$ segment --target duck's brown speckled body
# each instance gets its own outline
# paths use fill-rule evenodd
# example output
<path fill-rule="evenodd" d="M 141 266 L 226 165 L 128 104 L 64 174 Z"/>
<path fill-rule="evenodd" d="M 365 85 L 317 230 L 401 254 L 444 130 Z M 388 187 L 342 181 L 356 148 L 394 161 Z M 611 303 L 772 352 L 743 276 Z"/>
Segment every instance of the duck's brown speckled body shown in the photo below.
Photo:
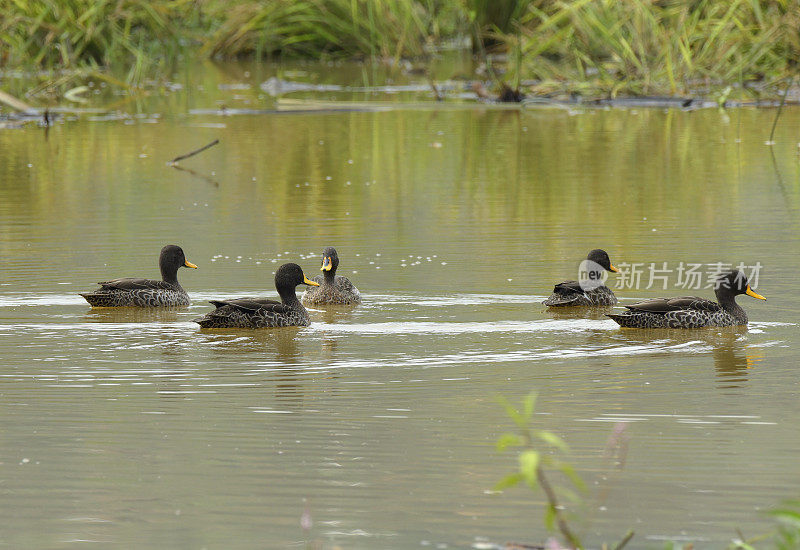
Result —
<path fill-rule="evenodd" d="M 298 264 L 289 263 L 281 266 L 275 273 L 275 286 L 281 298 L 280 302 L 263 298 L 244 298 L 209 301 L 217 308 L 202 317 L 194 320 L 204 328 L 272 328 L 292 326 L 310 326 L 310 318 L 307 311 L 297 298 L 295 288 L 299 284 L 317 285 L 316 283 L 307 279 Z"/>
<path fill-rule="evenodd" d="M 81 294 L 89 303 L 93 307 L 163 307 L 186 306 L 190 304 L 189 296 L 179 283 L 177 279 L 177 272 L 180 267 L 198 267 L 186 260 L 183 250 L 177 245 L 167 245 L 162 249 L 159 259 L 159 264 L 163 280 L 154 280 L 139 278 L 121 278 L 97 283 L 102 287 L 95 291 Z"/>
<path fill-rule="evenodd" d="M 542 303 L 550 307 L 589 306 L 611 306 L 616 305 L 618 301 L 612 290 L 604 285 L 592 289 L 584 290 L 578 281 L 565 281 L 554 286 L 553 294 Z"/>
<path fill-rule="evenodd" d="M 735 296 L 745 294 L 765 301 L 764 297 L 752 291 L 745 276 L 739 271 L 735 270 L 722 274 L 718 279 L 715 291 L 718 302 L 696 297 L 657 298 L 625 306 L 629 310 L 619 314 L 607 314 L 621 326 L 629 328 L 686 328 L 723 327 L 737 325 L 747 325 L 748 317 L 743 308 L 736 303 Z"/>
<path fill-rule="evenodd" d="M 327 247 L 323 250 L 322 259 L 322 267 L 323 275 L 312 278 L 320 286 L 306 289 L 302 298 L 302 302 L 307 305 L 322 305 L 329 304 L 352 305 L 361 303 L 361 296 L 359 291 L 347 277 L 337 276 L 336 272 L 339 262 L 337 251 L 332 247 Z"/>

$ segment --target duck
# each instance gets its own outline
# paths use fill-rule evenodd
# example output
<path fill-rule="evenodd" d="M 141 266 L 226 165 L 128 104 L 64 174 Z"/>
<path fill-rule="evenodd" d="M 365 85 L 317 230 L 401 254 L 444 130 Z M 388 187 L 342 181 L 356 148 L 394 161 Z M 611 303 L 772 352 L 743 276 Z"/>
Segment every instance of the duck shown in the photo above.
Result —
<path fill-rule="evenodd" d="M 177 278 L 177 272 L 180 267 L 186 267 L 197 269 L 196 265 L 188 261 L 181 247 L 176 245 L 165 245 L 160 252 L 159 263 L 162 280 L 153 280 L 141 278 L 120 278 L 98 283 L 100 288 L 92 292 L 80 293 L 92 307 L 162 307 L 187 306 L 191 304 L 188 294 L 180 285 Z"/>
<path fill-rule="evenodd" d="M 296 286 L 300 284 L 318 287 L 319 283 L 310 280 L 305 276 L 301 267 L 294 263 L 287 263 L 280 266 L 275 274 L 275 286 L 281 299 L 281 302 L 264 298 L 242 298 L 210 301 L 216 309 L 199 318 L 193 320 L 203 328 L 268 328 L 310 325 L 310 318 L 307 311 L 297 298 Z"/>
<path fill-rule="evenodd" d="M 720 274 L 716 281 L 715 290 L 717 302 L 693 296 L 670 298 L 657 298 L 626 305 L 628 311 L 618 314 L 606 314 L 622 327 L 635 328 L 678 328 L 687 329 L 707 327 L 722 327 L 744 325 L 748 325 L 748 317 L 743 308 L 735 302 L 736 295 L 746 294 L 757 299 L 766 300 L 766 298 L 752 290 L 745 275 L 739 269 Z"/>
<path fill-rule="evenodd" d="M 306 289 L 302 297 L 302 302 L 307 305 L 341 304 L 352 305 L 361 303 L 361 296 L 359 291 L 347 277 L 335 275 L 340 261 L 335 247 L 329 246 L 322 250 L 322 267 L 323 275 L 314 277 L 313 281 L 317 282 L 319 286 Z"/>
<path fill-rule="evenodd" d="M 601 249 L 594 249 L 588 253 L 587 258 L 581 264 L 580 272 L 588 272 L 588 279 L 580 281 L 571 280 L 562 282 L 555 285 L 553 292 L 549 298 L 542 302 L 545 306 L 552 307 L 581 306 L 612 306 L 617 304 L 617 299 L 612 290 L 602 283 L 602 277 L 603 271 L 618 272 L 617 268 L 612 265 L 608 253 Z"/>

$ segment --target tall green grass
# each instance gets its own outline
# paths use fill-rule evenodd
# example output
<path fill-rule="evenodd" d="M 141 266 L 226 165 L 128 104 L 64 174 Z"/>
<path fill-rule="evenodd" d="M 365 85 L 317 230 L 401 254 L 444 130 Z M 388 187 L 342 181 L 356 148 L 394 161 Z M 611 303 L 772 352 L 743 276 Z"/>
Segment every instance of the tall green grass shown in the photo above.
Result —
<path fill-rule="evenodd" d="M 386 58 L 417 57 L 424 55 L 428 47 L 447 37 L 444 33 L 455 33 L 454 22 L 460 12 L 434 0 L 273 0 L 268 2 L 240 2 L 231 7 L 213 2 L 209 13 L 221 22 L 218 28 L 205 42 L 203 51 L 211 55 L 238 56 L 245 54 L 263 55 L 277 52 L 310 57 L 329 55 L 365 56 Z"/>
<path fill-rule="evenodd" d="M 506 81 L 514 86 L 522 79 L 536 79 L 539 91 L 564 90 L 613 95 L 620 93 L 681 93 L 723 83 L 779 80 L 797 71 L 800 59 L 800 4 L 794 0 L 260 0 L 0 0 L 0 67 L 100 68 L 123 63 L 132 82 L 157 71 L 181 54 L 223 58 L 250 56 L 261 58 L 276 54 L 313 58 L 340 56 L 394 60 L 423 57 L 445 41 L 471 35 L 479 52 L 488 45 L 508 51 Z"/>
<path fill-rule="evenodd" d="M 559 88 L 566 81 L 580 83 L 582 87 L 614 94 L 619 92 L 676 94 L 719 83 L 782 78 L 796 70 L 800 61 L 800 5 L 794 0 L 761 1 L 757 0 L 697 0 L 690 2 L 674 0 L 578 0 L 569 2 L 532 2 L 519 22 L 523 36 L 521 72 L 528 78 L 539 79 Z"/>
<path fill-rule="evenodd" d="M 189 0 L 157 1 L 140 0 L 0 0 L 0 64 L 7 66 L 20 66 L 50 68 L 69 68 L 92 66 L 106 66 L 120 62 L 130 67 L 132 79 L 140 77 L 151 67 L 167 57 L 176 55 L 187 28 L 194 21 L 193 12 L 197 11 L 196 3 Z"/>

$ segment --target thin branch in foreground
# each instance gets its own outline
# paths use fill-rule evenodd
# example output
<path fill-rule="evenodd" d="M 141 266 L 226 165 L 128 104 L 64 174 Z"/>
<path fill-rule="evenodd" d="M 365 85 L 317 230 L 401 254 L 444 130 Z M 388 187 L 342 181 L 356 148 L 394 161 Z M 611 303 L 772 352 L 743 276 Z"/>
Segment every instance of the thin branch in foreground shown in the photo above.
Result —
<path fill-rule="evenodd" d="M 634 536 L 634 532 L 633 530 L 629 530 L 623 538 L 624 539 L 620 540 L 614 548 L 614 550 L 622 550 L 633 537 Z"/>
<path fill-rule="evenodd" d="M 545 493 L 549 504 L 554 514 L 559 530 L 562 534 L 572 549 L 582 547 L 578 538 L 573 534 L 564 517 L 560 507 L 555 493 L 545 476 L 542 468 L 539 465 L 536 470 L 537 479 L 539 484 Z"/>
<path fill-rule="evenodd" d="M 180 161 L 196 155 L 208 149 L 213 146 L 217 145 L 219 143 L 219 139 L 215 139 L 215 140 L 208 144 L 200 148 L 183 155 L 181 155 L 169 161 L 169 164 L 173 165 Z"/>

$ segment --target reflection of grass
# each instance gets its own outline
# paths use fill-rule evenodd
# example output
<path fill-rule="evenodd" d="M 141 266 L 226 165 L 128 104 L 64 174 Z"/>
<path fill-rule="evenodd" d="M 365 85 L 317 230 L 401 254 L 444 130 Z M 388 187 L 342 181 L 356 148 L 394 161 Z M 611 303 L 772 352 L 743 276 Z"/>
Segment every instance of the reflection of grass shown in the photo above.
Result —
<path fill-rule="evenodd" d="M 64 67 L 108 66 L 119 62 L 129 68 L 128 80 L 138 81 L 177 58 L 182 53 L 215 57 L 290 55 L 316 58 L 333 55 L 379 58 L 396 62 L 402 58 L 423 56 L 432 47 L 471 34 L 477 47 L 486 44 L 511 50 L 513 59 L 507 81 L 536 78 L 540 92 L 567 89 L 588 94 L 647 93 L 677 93 L 705 88 L 713 84 L 755 80 L 768 82 L 789 75 L 800 61 L 800 12 L 793 1 L 769 2 L 758 0 L 699 0 L 695 2 L 652 2 L 641 0 L 506 1 L 468 0 L 249 0 L 226 2 L 219 0 L 78 0 L 0 1 L 0 64 L 9 66 Z"/>

